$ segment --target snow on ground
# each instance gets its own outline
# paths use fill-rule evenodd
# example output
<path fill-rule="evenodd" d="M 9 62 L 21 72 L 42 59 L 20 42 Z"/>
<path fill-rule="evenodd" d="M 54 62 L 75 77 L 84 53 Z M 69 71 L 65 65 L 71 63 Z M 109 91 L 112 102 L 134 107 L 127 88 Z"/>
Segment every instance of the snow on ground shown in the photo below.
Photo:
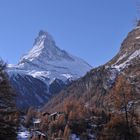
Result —
<path fill-rule="evenodd" d="M 49 76 L 51 72 L 49 71 L 29 71 L 29 73 L 27 74 L 31 75 L 36 78 L 37 77 L 43 76 L 44 77 L 48 77 Z"/>
<path fill-rule="evenodd" d="M 18 135 L 17 140 L 26 140 L 30 137 L 30 133 L 27 131 L 23 131 L 25 132 L 19 132 Z"/>
<path fill-rule="evenodd" d="M 96 138 L 95 135 L 90 133 L 90 134 L 87 135 L 90 137 L 90 139 L 94 140 Z"/>
<path fill-rule="evenodd" d="M 136 57 L 140 57 L 140 49 L 138 50 L 137 50 L 133 53 L 131 54 L 127 60 L 122 63 L 118 65 L 112 65 L 112 68 L 116 68 L 119 72 L 122 68 L 123 69 L 130 64 L 130 61 Z"/>
<path fill-rule="evenodd" d="M 62 76 L 66 77 L 68 79 L 72 78 L 73 76 L 70 74 L 62 74 Z"/>
<path fill-rule="evenodd" d="M 135 29 L 139 29 L 140 27 L 140 26 L 136 26 Z"/>
<path fill-rule="evenodd" d="M 137 36 L 136 39 L 140 39 L 140 36 Z"/>
<path fill-rule="evenodd" d="M 39 119 L 34 119 L 33 123 L 36 124 L 40 123 L 42 121 Z"/>
<path fill-rule="evenodd" d="M 71 140 L 80 140 L 80 138 L 75 134 L 71 134 L 70 137 Z"/>
<path fill-rule="evenodd" d="M 31 136 L 30 133 L 26 128 L 21 125 L 17 134 L 17 140 L 28 140 L 30 137 Z"/>
<path fill-rule="evenodd" d="M 116 64 L 128 55 L 126 53 L 124 54 L 120 57 L 119 58 L 115 63 Z"/>

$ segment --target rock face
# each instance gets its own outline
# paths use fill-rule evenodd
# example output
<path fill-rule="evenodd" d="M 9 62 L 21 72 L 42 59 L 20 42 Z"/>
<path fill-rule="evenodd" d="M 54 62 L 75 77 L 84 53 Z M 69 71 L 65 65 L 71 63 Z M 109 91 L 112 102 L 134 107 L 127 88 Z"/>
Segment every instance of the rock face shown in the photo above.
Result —
<path fill-rule="evenodd" d="M 136 95 L 135 99 L 137 103 L 138 108 L 140 108 L 140 101 L 139 103 L 140 95 L 140 44 L 140 26 L 138 26 L 133 30 L 131 31 L 123 42 L 120 49 L 119 53 L 110 61 L 104 65 L 101 66 L 94 69 L 93 69 L 89 72 L 82 78 L 81 78 L 75 82 L 72 83 L 69 87 L 64 90 L 63 90 L 55 97 L 50 101 L 48 102 L 44 108 L 53 112 L 53 111 L 60 110 L 65 102 L 68 100 L 77 99 L 82 99 L 85 103 L 85 105 L 90 106 L 94 106 L 99 108 L 99 107 L 108 109 L 107 106 L 111 101 L 110 99 L 106 100 L 109 96 L 110 92 L 117 83 L 117 79 L 118 79 L 120 75 L 123 75 L 127 80 L 133 88 Z M 126 88 L 128 87 L 123 87 Z"/>
<path fill-rule="evenodd" d="M 37 38 L 36 38 L 32 48 L 29 52 L 21 58 L 19 63 L 18 64 L 14 66 L 10 65 L 7 69 L 8 74 L 10 78 L 10 80 L 13 86 L 17 92 L 18 96 L 16 100 L 17 101 L 17 105 L 21 108 L 26 108 L 30 106 L 34 106 L 37 107 L 42 105 L 48 101 L 54 94 L 58 93 L 58 92 L 72 81 L 77 79 L 84 75 L 88 71 L 92 68 L 91 66 L 81 59 L 68 53 L 65 51 L 57 47 L 55 42 L 51 35 L 49 33 L 42 31 L 40 31 Z"/>

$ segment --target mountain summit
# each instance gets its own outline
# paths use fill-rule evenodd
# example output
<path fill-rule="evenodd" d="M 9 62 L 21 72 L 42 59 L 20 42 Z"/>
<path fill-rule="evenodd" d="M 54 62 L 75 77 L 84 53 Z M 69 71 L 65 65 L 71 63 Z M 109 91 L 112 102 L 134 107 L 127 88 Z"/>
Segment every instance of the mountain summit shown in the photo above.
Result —
<path fill-rule="evenodd" d="M 78 78 L 84 75 L 88 71 L 91 69 L 91 66 L 81 59 L 68 53 L 65 51 L 58 48 L 54 40 L 51 35 L 47 32 L 43 31 L 40 31 L 37 38 L 36 38 L 32 49 L 27 54 L 22 57 L 18 65 L 19 67 L 23 69 L 34 70 L 45 70 L 56 72 L 62 74 L 68 74 L 75 75 L 75 78 Z"/>
<path fill-rule="evenodd" d="M 37 106 L 46 103 L 46 102 L 52 95 L 57 93 L 69 83 L 70 81 L 75 80 L 86 74 L 92 67 L 83 60 L 66 52 L 58 47 L 57 46 L 52 36 L 47 32 L 41 30 L 38 35 L 34 42 L 32 49 L 25 55 L 21 58 L 18 64 L 14 66 L 9 66 L 7 71 L 9 75 L 12 84 L 18 94 L 17 100 L 17 104 L 21 107 Z"/>
<path fill-rule="evenodd" d="M 63 59 L 65 57 L 69 59 L 72 59 L 66 52 L 62 50 L 57 47 L 55 42 L 52 36 L 47 32 L 41 30 L 38 35 L 38 36 L 35 40 L 33 47 L 30 52 L 21 59 L 21 63 L 22 61 L 27 59 L 28 60 L 33 61 L 37 59 L 41 59 L 41 61 L 43 56 L 44 58 L 42 59 L 47 59 L 47 61 L 59 59 Z"/>

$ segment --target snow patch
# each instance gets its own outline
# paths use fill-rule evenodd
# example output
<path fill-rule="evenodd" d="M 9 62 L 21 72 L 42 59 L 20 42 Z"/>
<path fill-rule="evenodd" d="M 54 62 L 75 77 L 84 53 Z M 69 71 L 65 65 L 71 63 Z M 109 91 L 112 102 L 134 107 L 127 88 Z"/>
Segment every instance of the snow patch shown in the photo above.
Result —
<path fill-rule="evenodd" d="M 80 140 L 80 138 L 75 134 L 71 134 L 70 136 L 70 140 Z"/>
<path fill-rule="evenodd" d="M 140 39 L 140 36 L 137 36 L 136 39 Z"/>
<path fill-rule="evenodd" d="M 19 132 L 18 135 L 17 139 L 20 140 L 27 140 L 29 138 L 30 134 L 28 131 L 23 131 L 25 132 Z"/>
<path fill-rule="evenodd" d="M 140 57 L 140 49 L 138 50 L 137 50 L 133 53 L 131 54 L 127 60 L 122 63 L 118 65 L 112 65 L 112 68 L 116 68 L 119 72 L 122 68 L 123 69 L 130 64 L 130 61 L 136 57 Z"/>
<path fill-rule="evenodd" d="M 124 54 L 120 57 L 119 58 L 115 63 L 116 64 L 128 55 L 126 53 Z"/>
<path fill-rule="evenodd" d="M 29 131 L 24 127 L 21 125 L 17 134 L 17 140 L 28 140 L 29 139 L 31 135 Z"/>
<path fill-rule="evenodd" d="M 39 119 L 34 119 L 33 123 L 36 124 L 40 123 L 42 121 Z"/>
<path fill-rule="evenodd" d="M 140 26 L 136 26 L 135 29 L 140 29 Z"/>
<path fill-rule="evenodd" d="M 49 71 L 30 71 L 27 73 L 35 78 L 40 77 L 50 77 L 48 76 L 52 73 Z"/>
<path fill-rule="evenodd" d="M 73 76 L 70 74 L 62 74 L 62 76 L 66 77 L 68 79 L 72 78 Z"/>

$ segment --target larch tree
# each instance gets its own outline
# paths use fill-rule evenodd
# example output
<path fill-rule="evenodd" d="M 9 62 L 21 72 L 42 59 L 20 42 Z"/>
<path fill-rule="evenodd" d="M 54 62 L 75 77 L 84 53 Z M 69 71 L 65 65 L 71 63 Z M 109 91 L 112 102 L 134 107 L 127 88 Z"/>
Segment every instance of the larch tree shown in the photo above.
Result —
<path fill-rule="evenodd" d="M 135 110 L 135 92 L 133 86 L 129 81 L 130 80 L 123 75 L 120 75 L 117 79 L 116 83 L 115 84 L 110 93 L 110 95 L 109 97 L 112 101 L 113 108 L 112 117 L 110 121 L 106 126 L 104 130 L 106 130 L 105 131 L 102 138 L 105 140 L 137 140 L 140 138 L 137 129 L 137 116 Z"/>

